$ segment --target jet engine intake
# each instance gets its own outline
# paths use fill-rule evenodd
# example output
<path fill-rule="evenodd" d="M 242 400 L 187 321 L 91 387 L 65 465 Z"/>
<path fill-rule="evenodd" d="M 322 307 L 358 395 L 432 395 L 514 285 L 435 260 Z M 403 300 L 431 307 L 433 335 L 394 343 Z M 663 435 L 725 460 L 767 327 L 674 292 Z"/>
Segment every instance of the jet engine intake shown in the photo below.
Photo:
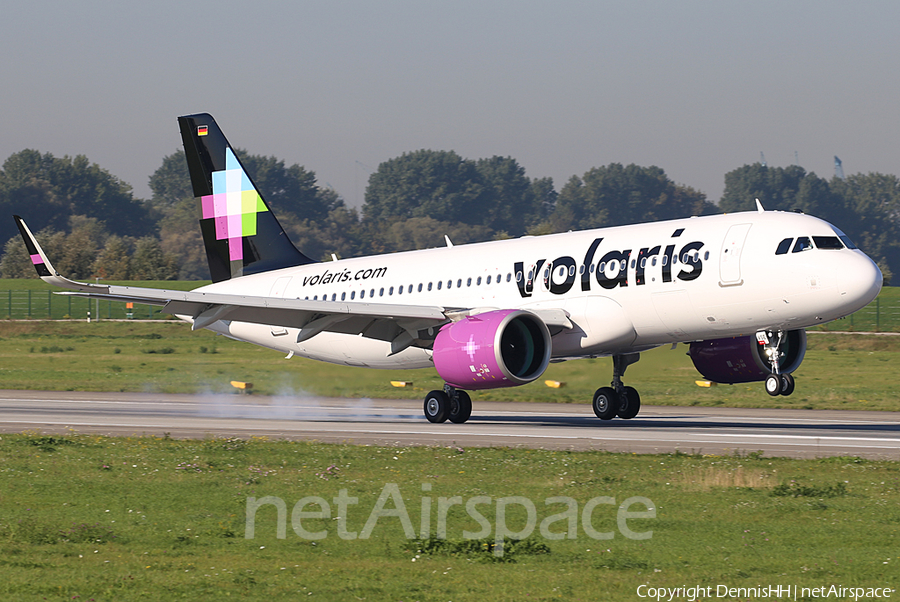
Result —
<path fill-rule="evenodd" d="M 433 348 L 433 361 L 438 374 L 451 386 L 462 389 L 473 390 L 518 386 L 534 381 L 545 371 L 549 363 L 552 345 L 548 328 L 535 314 L 520 310 L 496 310 L 467 317 L 442 327 L 435 340 Z"/>
<path fill-rule="evenodd" d="M 767 347 L 759 343 L 754 335 L 738 337 L 691 342 L 689 354 L 697 370 L 707 379 L 714 382 L 728 384 L 762 381 L 773 372 L 771 361 L 766 352 Z M 782 354 L 779 361 L 781 373 L 790 373 L 797 369 L 803 360 L 807 346 L 806 331 L 802 330 L 785 331 L 783 341 L 779 349 Z"/>

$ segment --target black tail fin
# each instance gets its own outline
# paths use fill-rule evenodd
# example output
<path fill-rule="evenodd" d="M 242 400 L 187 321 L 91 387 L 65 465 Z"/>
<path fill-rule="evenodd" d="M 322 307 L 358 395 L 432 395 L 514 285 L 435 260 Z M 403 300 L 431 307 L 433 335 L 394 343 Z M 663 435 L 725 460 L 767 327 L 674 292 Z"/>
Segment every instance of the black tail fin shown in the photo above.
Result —
<path fill-rule="evenodd" d="M 245 275 L 315 262 L 296 249 L 251 180 L 212 116 L 206 113 L 178 117 L 194 194 L 201 201 L 202 217 L 200 224 L 206 250 L 212 281 L 217 282 Z"/>

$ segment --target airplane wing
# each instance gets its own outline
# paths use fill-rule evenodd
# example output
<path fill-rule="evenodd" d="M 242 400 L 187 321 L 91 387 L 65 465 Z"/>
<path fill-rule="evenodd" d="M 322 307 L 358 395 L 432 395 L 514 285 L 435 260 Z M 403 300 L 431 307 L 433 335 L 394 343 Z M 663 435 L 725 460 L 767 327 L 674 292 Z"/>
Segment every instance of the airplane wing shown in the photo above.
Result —
<path fill-rule="evenodd" d="M 315 301 L 285 298 L 146 288 L 76 282 L 64 277 L 56 271 L 25 222 L 18 216 L 14 216 L 30 256 L 39 276 L 49 284 L 74 291 L 61 294 L 162 306 L 162 312 L 191 318 L 193 330 L 207 327 L 220 320 L 236 321 L 299 329 L 296 342 L 306 341 L 323 331 L 359 335 L 391 343 L 391 354 L 395 354 L 411 346 L 430 348 L 441 325 L 480 311 L 469 308 L 353 302 Z M 567 313 L 562 310 L 541 310 L 534 312 L 551 327 L 572 328 Z"/>

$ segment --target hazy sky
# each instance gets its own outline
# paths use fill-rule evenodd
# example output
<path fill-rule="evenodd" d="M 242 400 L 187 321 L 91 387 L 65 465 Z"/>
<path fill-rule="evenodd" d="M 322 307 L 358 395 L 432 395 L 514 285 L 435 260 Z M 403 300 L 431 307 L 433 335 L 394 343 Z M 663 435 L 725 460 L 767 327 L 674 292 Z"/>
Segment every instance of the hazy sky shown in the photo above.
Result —
<path fill-rule="evenodd" d="M 558 190 L 570 176 L 612 162 L 659 165 L 674 181 L 696 187 L 717 202 L 726 172 L 759 159 L 762 150 L 770 166 L 800 165 L 830 179 L 836 154 L 844 161 L 844 171 L 900 173 L 900 3 L 893 0 L 866 2 L 804 1 L 505 1 L 253 2 L 168 0 L 149 2 L 31 2 L 7 2 L 1 23 L 0 160 L 28 147 L 59 156 L 82 154 L 134 186 L 137 197 L 149 198 L 148 176 L 181 144 L 175 116 L 195 112 L 212 112 L 233 145 L 303 165 L 353 205 L 360 204 L 369 173 L 381 162 L 415 149 L 454 150 L 465 157 L 513 156 L 532 177 L 552 176 Z"/>

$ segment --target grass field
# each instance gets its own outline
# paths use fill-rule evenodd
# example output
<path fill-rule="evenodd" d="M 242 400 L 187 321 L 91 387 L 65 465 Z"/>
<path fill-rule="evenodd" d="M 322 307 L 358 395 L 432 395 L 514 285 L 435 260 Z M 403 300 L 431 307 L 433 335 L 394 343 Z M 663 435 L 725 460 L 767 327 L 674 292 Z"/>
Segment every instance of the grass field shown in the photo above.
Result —
<path fill-rule="evenodd" d="M 433 369 L 388 371 L 338 366 L 296 357 L 286 361 L 280 353 L 228 339 L 206 331 L 192 332 L 185 323 L 21 321 L 0 321 L 0 389 L 192 392 L 233 390 L 228 383 L 233 380 L 252 382 L 257 394 L 299 396 L 308 394 L 357 398 L 418 398 L 443 384 Z M 896 369 L 900 360 L 900 337 L 810 333 L 809 349 L 797 375 L 797 391 L 790 397 L 770 398 L 759 383 L 700 389 L 694 382 L 700 378 L 681 344 L 674 351 L 667 347 L 642 354 L 641 361 L 627 369 L 626 382 L 639 389 L 645 404 L 824 409 L 866 409 L 899 410 Z M 611 380 L 611 361 L 607 358 L 552 364 L 538 382 L 522 387 L 474 393 L 475 404 L 480 400 L 532 401 L 587 404 L 594 390 Z M 391 380 L 413 381 L 413 388 L 399 389 L 389 385 Z M 566 383 L 562 389 L 550 389 L 542 381 L 557 380 Z"/>
<path fill-rule="evenodd" d="M 4 600 L 293 600 L 450 601 L 485 600 L 637 600 L 638 585 L 757 587 L 763 585 L 898 587 L 900 536 L 900 465 L 846 458 L 801 461 L 756 457 L 702 457 L 682 454 L 649 456 L 498 449 L 360 447 L 299 442 L 221 439 L 109 438 L 73 434 L 53 437 L 32 434 L 4 435 L 0 441 L 0 594 Z M 422 536 L 422 514 L 430 517 L 425 532 L 436 536 L 439 498 L 460 497 L 447 513 L 446 540 L 407 538 L 389 484 L 394 484 L 417 538 Z M 516 496 L 530 500 L 535 506 L 534 532 L 518 545 L 508 542 L 502 558 L 490 551 L 498 529 L 503 526 L 517 538 L 528 534 L 526 505 L 505 500 L 506 518 L 497 517 L 500 499 Z M 286 505 L 285 538 L 279 538 L 276 506 L 263 506 L 254 514 L 254 539 L 245 539 L 248 498 L 279 497 Z M 318 496 L 330 504 L 330 514 L 292 522 L 293 505 L 306 496 Z M 620 504 L 636 496 L 647 499 L 626 509 L 651 515 L 626 520 L 625 527 L 648 538 L 631 540 L 617 521 Z M 486 496 L 475 508 L 489 528 L 474 544 L 462 532 L 485 531 L 464 504 L 476 496 Z M 385 496 L 384 513 L 362 539 L 380 493 Z M 339 511 L 335 500 L 342 490 L 359 501 Z M 561 513 L 574 504 L 574 528 Z M 595 504 L 587 524 L 582 513 L 592 498 Z M 547 534 L 575 536 L 554 540 L 540 534 L 544 521 Z M 340 529 L 358 533 L 357 539 L 341 539 Z M 322 512 L 324 507 L 309 504 L 299 510 Z M 309 539 L 310 532 L 321 532 L 322 540 Z"/>
<path fill-rule="evenodd" d="M 367 447 L 253 439 L 174 440 L 163 437 L 111 438 L 71 433 L 65 436 L 27 433 L 0 437 L 0 600 L 333 600 L 337 601 L 638 600 L 637 587 L 711 586 L 714 599 L 751 599 L 750 595 L 716 597 L 717 587 L 797 586 L 900 587 L 900 463 L 837 458 L 804 461 L 746 456 L 648 455 L 497 449 Z M 338 366 L 294 358 L 190 328 L 183 323 L 4 321 L 0 323 L 0 388 L 186 392 L 231 390 L 229 380 L 253 381 L 257 394 L 419 398 L 442 384 L 433 370 L 383 371 Z M 898 410 L 896 378 L 900 337 L 810 333 L 807 357 L 797 374 L 798 390 L 792 397 L 769 398 L 758 384 L 699 389 L 685 346 L 648 352 L 625 375 L 647 404 Z M 553 364 L 543 378 L 566 382 L 564 389 L 549 389 L 541 383 L 475 394 L 480 399 L 583 403 L 611 377 L 611 361 L 604 359 Z M 277 506 L 264 504 L 254 513 L 254 538 L 246 538 L 248 498 L 284 502 L 284 537 L 280 538 Z M 295 503 L 312 495 L 329 504 L 328 516 L 303 517 L 324 507 L 309 503 L 293 513 Z M 436 538 L 442 501 L 459 497 L 446 513 L 446 539 Z M 509 534 L 502 557 L 494 553 L 499 527 Z M 401 497 L 413 533 L 405 533 L 396 499 Z M 409 390 L 390 387 L 391 379 L 414 381 Z M 370 517 L 382 494 L 386 516 Z M 620 510 L 648 514 L 618 522 Z M 340 510 L 336 498 L 357 498 L 357 503 Z M 637 540 L 624 536 L 628 529 L 652 537 Z M 526 503 L 534 504 L 535 521 L 527 521 Z M 357 539 L 342 539 L 340 529 L 358 533 Z M 623 509 L 632 497 L 646 500 Z M 799 590 L 796 600 L 814 600 Z M 482 531 L 471 540 L 463 532 Z"/>

